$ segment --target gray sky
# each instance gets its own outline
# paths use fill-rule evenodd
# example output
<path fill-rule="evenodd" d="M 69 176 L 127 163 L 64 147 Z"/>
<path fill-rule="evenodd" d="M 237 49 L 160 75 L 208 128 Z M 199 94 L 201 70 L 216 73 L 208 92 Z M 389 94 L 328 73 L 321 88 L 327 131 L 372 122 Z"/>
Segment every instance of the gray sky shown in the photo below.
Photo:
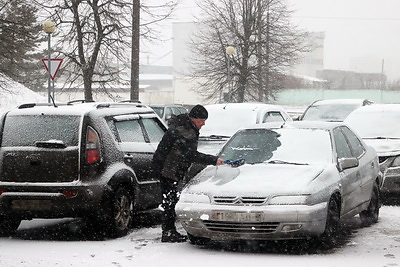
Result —
<path fill-rule="evenodd" d="M 329 69 L 351 70 L 362 72 L 381 72 L 383 67 L 384 73 L 388 75 L 388 79 L 400 79 L 400 0 L 287 0 L 291 9 L 295 10 L 293 17 L 293 22 L 300 27 L 308 31 L 325 31 L 325 45 L 324 68 Z M 151 53 L 142 54 L 142 63 L 172 65 L 172 40 L 150 46 Z M 195 0 L 182 0 L 173 20 L 163 23 L 165 38 L 169 38 L 172 33 L 172 21 L 191 21 L 193 16 L 200 14 L 195 4 Z"/>

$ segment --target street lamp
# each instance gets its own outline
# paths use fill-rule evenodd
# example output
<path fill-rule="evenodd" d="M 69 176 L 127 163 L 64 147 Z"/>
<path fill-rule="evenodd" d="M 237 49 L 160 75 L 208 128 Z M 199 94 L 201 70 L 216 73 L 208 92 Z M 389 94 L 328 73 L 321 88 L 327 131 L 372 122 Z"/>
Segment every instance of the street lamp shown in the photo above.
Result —
<path fill-rule="evenodd" d="M 56 29 L 55 23 L 51 21 L 45 21 L 42 25 L 42 30 L 46 33 L 48 34 L 48 77 L 48 102 L 51 103 L 51 87 L 52 89 L 51 82 L 51 35 Z"/>
<path fill-rule="evenodd" d="M 227 46 L 226 49 L 227 62 L 228 76 L 228 88 L 229 102 L 231 102 L 231 98 L 232 94 L 231 89 L 231 79 L 232 81 L 231 74 L 231 70 L 230 63 L 231 57 L 236 51 L 234 47 L 232 46 Z"/>

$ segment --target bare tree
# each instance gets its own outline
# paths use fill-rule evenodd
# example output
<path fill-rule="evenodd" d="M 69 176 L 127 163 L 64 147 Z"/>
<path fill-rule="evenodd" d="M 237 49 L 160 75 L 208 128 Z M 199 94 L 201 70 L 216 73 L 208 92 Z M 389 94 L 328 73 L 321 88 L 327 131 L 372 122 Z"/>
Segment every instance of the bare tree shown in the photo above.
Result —
<path fill-rule="evenodd" d="M 98 90 L 107 93 L 107 89 L 116 84 L 123 85 L 129 85 L 129 68 L 133 69 L 133 74 L 131 99 L 138 100 L 138 72 L 139 68 L 138 37 L 154 38 L 150 25 L 169 16 L 176 6 L 176 1 L 169 1 L 162 5 L 152 6 L 140 5 L 140 0 L 119 0 L 113 1 L 91 0 L 51 1 L 39 0 L 42 7 L 49 13 L 48 18 L 54 21 L 57 25 L 57 32 L 55 37 L 57 44 L 54 50 L 60 55 L 64 57 L 63 74 L 67 80 L 67 88 L 83 82 L 85 100 L 93 100 L 93 90 Z M 152 16 L 146 16 L 150 21 L 144 21 L 142 25 L 138 23 L 141 10 Z M 137 34 L 139 30 L 140 26 L 141 35 Z M 135 65 L 128 64 L 132 61 Z"/>
<path fill-rule="evenodd" d="M 284 78 L 287 68 L 295 63 L 303 52 L 309 51 L 311 45 L 306 42 L 308 33 L 300 30 L 290 23 L 290 17 L 292 13 L 287 7 L 284 0 L 203 0 L 198 3 L 204 14 L 197 22 L 201 26 L 192 39 L 190 45 L 193 57 L 188 60 L 191 64 L 190 76 L 199 82 L 198 91 L 209 100 L 221 100 L 223 94 L 228 95 L 227 101 L 233 102 L 260 101 L 264 102 L 273 99 L 275 93 L 280 87 L 281 82 Z M 229 45 L 235 47 L 235 53 L 231 55 L 226 55 L 226 49 Z"/>

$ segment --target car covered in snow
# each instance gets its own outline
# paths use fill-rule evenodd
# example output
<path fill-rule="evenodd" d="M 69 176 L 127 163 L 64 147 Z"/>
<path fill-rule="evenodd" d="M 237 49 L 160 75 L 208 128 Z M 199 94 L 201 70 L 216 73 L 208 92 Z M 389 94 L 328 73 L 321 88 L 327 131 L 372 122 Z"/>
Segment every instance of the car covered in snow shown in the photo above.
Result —
<path fill-rule="evenodd" d="M 300 117 L 299 120 L 306 120 L 329 121 L 337 121 L 341 122 L 353 111 L 358 108 L 362 106 L 370 105 L 374 103 L 373 101 L 366 99 L 327 99 L 323 100 L 319 100 L 315 101 L 308 106 L 304 112 Z"/>
<path fill-rule="evenodd" d="M 12 233 L 19 227 L 21 220 L 29 220 L 35 218 L 53 218 L 78 217 L 83 218 L 96 229 L 112 236 L 120 236 L 127 233 L 136 212 L 157 208 L 161 202 L 161 194 L 158 180 L 151 176 L 151 163 L 154 152 L 167 127 L 150 107 L 137 103 L 89 103 L 47 104 L 32 103 L 22 105 L 3 114 L 0 120 L 1 133 L 0 138 L 0 234 L 5 235 Z"/>
<path fill-rule="evenodd" d="M 382 175 L 379 169 L 377 154 L 374 149 L 366 145 L 355 133 L 342 123 L 315 122 L 305 122 L 267 123 L 241 129 L 225 144 L 218 155 L 229 163 L 219 166 L 208 166 L 197 175 L 184 187 L 176 208 L 177 215 L 192 242 L 198 244 L 213 240 L 267 240 L 313 238 L 320 240 L 327 245 L 334 245 L 341 220 L 359 215 L 363 223 L 368 225 L 378 221 L 380 202 L 379 194 L 382 183 Z"/>
<path fill-rule="evenodd" d="M 400 104 L 375 104 L 370 106 L 366 106 L 356 110 L 348 116 L 344 122 L 357 132 L 364 142 L 373 147 L 377 151 L 382 172 L 384 176 L 384 183 L 382 189 L 382 195 L 398 197 L 400 194 L 400 129 L 397 124 L 400 122 Z"/>

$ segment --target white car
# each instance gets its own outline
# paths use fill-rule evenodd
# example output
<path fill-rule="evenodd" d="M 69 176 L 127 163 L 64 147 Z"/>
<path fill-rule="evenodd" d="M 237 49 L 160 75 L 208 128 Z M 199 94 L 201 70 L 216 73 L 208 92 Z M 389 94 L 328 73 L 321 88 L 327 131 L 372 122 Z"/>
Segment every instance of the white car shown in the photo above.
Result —
<path fill-rule="evenodd" d="M 327 246 L 335 243 L 340 221 L 359 214 L 364 224 L 368 225 L 378 221 L 380 204 L 379 191 L 382 184 L 382 175 L 379 169 L 377 154 L 373 148 L 369 147 L 343 123 L 313 122 L 288 122 L 284 124 L 262 124 L 240 130 L 226 143 L 218 155 L 228 161 L 240 160 L 235 164 L 227 164 L 220 166 L 209 166 L 193 178 L 183 190 L 176 208 L 177 215 L 192 242 L 197 244 L 213 240 L 232 240 L 236 239 L 265 240 L 308 238 L 318 238 Z"/>
<path fill-rule="evenodd" d="M 341 121 L 345 120 L 348 115 L 353 111 L 362 106 L 370 105 L 374 103 L 373 101 L 366 99 L 328 99 L 324 100 L 318 100 L 309 105 L 302 115 L 298 120 L 306 120 L 329 121 Z"/>
<path fill-rule="evenodd" d="M 387 198 L 393 197 L 397 198 L 400 194 L 400 129 L 398 126 L 400 119 L 400 104 L 375 104 L 370 106 L 366 106 L 358 109 L 352 113 L 346 118 L 345 123 L 348 125 L 358 133 L 368 145 L 372 146 L 377 151 L 382 172 L 384 175 L 384 182 L 382 190 L 383 195 Z"/>

